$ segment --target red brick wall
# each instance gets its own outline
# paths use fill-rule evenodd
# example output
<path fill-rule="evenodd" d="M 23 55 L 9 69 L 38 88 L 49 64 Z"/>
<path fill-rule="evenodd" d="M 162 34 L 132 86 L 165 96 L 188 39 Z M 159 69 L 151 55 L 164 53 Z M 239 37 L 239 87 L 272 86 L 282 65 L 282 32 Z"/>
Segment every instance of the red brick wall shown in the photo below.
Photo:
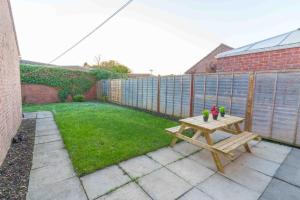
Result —
<path fill-rule="evenodd" d="M 217 72 L 227 72 L 254 71 L 277 70 L 296 69 L 300 69 L 300 47 L 296 47 L 298 48 L 293 48 L 270 51 L 258 53 L 247 54 L 243 55 L 220 58 L 217 61 Z"/>
<path fill-rule="evenodd" d="M 3 161 L 10 146 L 12 138 L 16 133 L 21 121 L 21 88 L 20 84 L 19 61 L 19 53 L 18 49 L 16 35 L 15 37 L 14 27 L 9 1 L 5 0 L 1 0 L 0 3 L 0 166 Z"/>
<path fill-rule="evenodd" d="M 58 89 L 56 88 L 43 85 L 33 84 L 22 84 L 22 97 L 23 103 L 35 104 L 54 103 L 58 102 L 60 101 L 58 97 Z M 92 100 L 96 99 L 96 85 L 93 85 L 90 90 L 85 93 L 85 96 L 86 100 Z"/>

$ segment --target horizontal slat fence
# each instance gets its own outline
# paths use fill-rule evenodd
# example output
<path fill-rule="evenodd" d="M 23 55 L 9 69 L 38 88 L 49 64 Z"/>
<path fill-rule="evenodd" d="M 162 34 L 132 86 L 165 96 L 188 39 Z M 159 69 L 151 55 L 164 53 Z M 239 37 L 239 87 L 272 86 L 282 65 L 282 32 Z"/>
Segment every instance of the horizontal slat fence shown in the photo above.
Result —
<path fill-rule="evenodd" d="M 295 71 L 291 72 L 268 72 L 246 73 L 224 73 L 164 76 L 130 79 L 103 80 L 98 83 L 97 93 L 99 98 L 105 96 L 109 101 L 123 105 L 139 108 L 182 118 L 190 116 L 201 115 L 203 109 L 210 109 L 212 105 L 225 106 L 227 113 L 246 118 L 244 126 L 245 129 L 258 133 L 265 138 L 297 146 L 300 146 L 300 72 Z"/>

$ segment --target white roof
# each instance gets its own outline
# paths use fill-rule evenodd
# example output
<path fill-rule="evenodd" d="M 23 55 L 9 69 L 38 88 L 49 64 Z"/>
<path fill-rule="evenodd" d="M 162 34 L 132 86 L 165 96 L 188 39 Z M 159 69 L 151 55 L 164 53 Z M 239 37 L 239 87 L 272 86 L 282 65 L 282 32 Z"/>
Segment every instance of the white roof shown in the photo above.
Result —
<path fill-rule="evenodd" d="M 283 49 L 287 48 L 300 47 L 300 27 L 299 29 L 283 34 L 270 38 L 254 43 L 238 48 L 221 53 L 216 56 L 216 58 L 218 58 L 234 56 L 252 53 L 256 53 L 260 52 L 276 50 Z"/>

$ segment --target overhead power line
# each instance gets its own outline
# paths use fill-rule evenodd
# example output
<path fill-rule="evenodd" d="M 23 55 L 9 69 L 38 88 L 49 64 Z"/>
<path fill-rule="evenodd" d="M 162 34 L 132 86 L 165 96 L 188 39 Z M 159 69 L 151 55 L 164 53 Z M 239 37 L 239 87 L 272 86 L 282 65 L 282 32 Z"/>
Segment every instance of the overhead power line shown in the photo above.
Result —
<path fill-rule="evenodd" d="M 77 42 L 60 54 L 49 62 L 49 64 L 50 64 L 57 60 L 63 56 L 74 48 L 91 35 L 105 24 L 116 15 L 131 3 L 134 0 L 130 0 L 122 6 L 100 24 L 91 31 Z"/>

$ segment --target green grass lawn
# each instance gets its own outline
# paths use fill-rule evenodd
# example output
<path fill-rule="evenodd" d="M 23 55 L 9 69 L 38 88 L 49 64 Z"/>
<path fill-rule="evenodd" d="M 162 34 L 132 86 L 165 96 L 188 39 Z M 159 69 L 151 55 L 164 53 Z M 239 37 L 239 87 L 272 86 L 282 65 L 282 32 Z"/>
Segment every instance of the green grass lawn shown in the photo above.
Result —
<path fill-rule="evenodd" d="M 176 126 L 176 122 L 155 116 L 148 113 L 110 104 L 84 102 L 86 103 L 62 103 L 42 105 L 26 105 L 22 107 L 24 112 L 51 110 L 55 114 L 55 119 L 62 135 L 64 142 L 72 161 L 77 174 L 81 176 L 94 171 L 120 162 L 128 159 L 160 148 L 169 144 L 171 140 L 170 136 L 166 135 L 164 129 L 169 127 Z"/>

